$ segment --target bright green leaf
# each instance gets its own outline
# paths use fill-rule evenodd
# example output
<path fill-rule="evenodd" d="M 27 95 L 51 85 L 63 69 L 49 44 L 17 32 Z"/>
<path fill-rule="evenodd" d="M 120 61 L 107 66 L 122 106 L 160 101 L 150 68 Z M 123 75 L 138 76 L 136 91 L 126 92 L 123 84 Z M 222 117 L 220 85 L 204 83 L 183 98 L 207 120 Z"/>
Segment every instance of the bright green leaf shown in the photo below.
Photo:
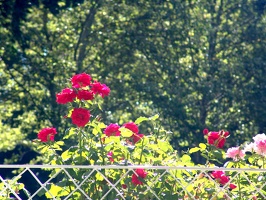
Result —
<path fill-rule="evenodd" d="M 194 153 L 199 151 L 201 149 L 198 147 L 193 147 L 195 148 L 191 148 L 189 151 L 190 154 Z"/>
<path fill-rule="evenodd" d="M 61 156 L 64 161 L 68 160 L 71 156 L 72 155 L 70 155 L 68 150 L 67 150 L 61 154 Z"/>
<path fill-rule="evenodd" d="M 182 162 L 187 163 L 185 162 L 190 162 L 191 161 L 191 157 L 189 155 L 185 154 L 181 157 Z"/>
<path fill-rule="evenodd" d="M 48 194 L 48 192 L 45 193 L 47 194 L 45 194 L 47 198 L 51 198 L 56 197 L 60 194 L 58 193 L 63 190 L 63 188 L 56 185 L 52 184 L 50 189 Z"/>
<path fill-rule="evenodd" d="M 96 180 L 103 181 L 104 180 L 103 175 L 102 175 L 99 173 L 97 173 L 95 177 L 96 177 Z"/>
<path fill-rule="evenodd" d="M 139 125 L 141 122 L 149 120 L 149 118 L 144 117 L 140 117 L 135 120 L 135 124 Z"/>
<path fill-rule="evenodd" d="M 157 114 L 149 118 L 150 120 L 154 121 L 159 118 L 159 114 Z"/>
<path fill-rule="evenodd" d="M 131 137 L 134 133 L 130 130 L 124 127 L 120 127 L 122 128 L 119 128 L 119 130 L 121 134 L 121 136 L 126 137 Z"/>
<path fill-rule="evenodd" d="M 201 150 L 205 150 L 207 146 L 205 145 L 207 144 L 201 143 L 200 142 L 199 146 Z"/>

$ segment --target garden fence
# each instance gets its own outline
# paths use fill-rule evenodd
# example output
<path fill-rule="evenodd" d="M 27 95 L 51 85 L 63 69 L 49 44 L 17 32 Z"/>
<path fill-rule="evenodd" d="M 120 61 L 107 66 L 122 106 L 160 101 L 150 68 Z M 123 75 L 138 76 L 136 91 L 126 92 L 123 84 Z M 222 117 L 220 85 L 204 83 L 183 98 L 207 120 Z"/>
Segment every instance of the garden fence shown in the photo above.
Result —
<path fill-rule="evenodd" d="M 86 191 L 83 186 L 92 180 L 100 179 L 108 188 L 104 193 L 102 192 L 100 199 L 108 199 L 108 193 L 116 193 L 116 199 L 126 200 L 129 199 L 138 199 L 137 197 L 127 198 L 125 191 L 118 186 L 125 177 L 133 174 L 135 169 L 142 168 L 148 172 L 156 175 L 156 181 L 145 183 L 141 186 L 143 195 L 149 192 L 149 199 L 163 199 L 163 194 L 158 192 L 153 186 L 162 180 L 165 175 L 174 179 L 179 189 L 178 194 L 181 194 L 182 198 L 172 198 L 176 200 L 183 199 L 201 199 L 194 194 L 197 187 L 201 187 L 204 182 L 201 184 L 197 182 L 200 179 L 205 178 L 206 180 L 213 181 L 213 190 L 212 195 L 205 198 L 210 200 L 221 199 L 239 199 L 235 196 L 238 192 L 232 193 L 228 185 L 233 182 L 236 183 L 239 177 L 241 177 L 241 183 L 246 182 L 249 186 L 249 190 L 252 191 L 252 195 L 241 198 L 244 199 L 266 199 L 266 195 L 264 189 L 266 184 L 266 180 L 261 184 L 257 183 L 264 178 L 266 173 L 266 169 L 252 169 L 230 168 L 218 168 L 192 167 L 142 166 L 117 166 L 113 165 L 107 166 L 89 166 L 51 165 L 0 165 L 1 174 L 0 175 L 0 198 L 5 200 L 5 197 L 9 192 L 11 199 L 25 200 L 23 189 L 27 194 L 27 199 L 34 200 L 42 199 L 42 195 L 47 199 L 72 199 L 72 195 L 77 192 L 81 194 L 84 199 L 92 200 L 90 196 Z M 51 193 L 51 187 L 55 180 L 62 176 L 67 177 L 67 179 L 73 183 L 74 187 L 67 195 L 59 197 Z M 211 177 L 210 172 L 220 170 L 231 174 L 230 181 L 226 185 L 221 185 Z M 123 170 L 124 172 L 122 176 L 117 180 L 110 180 L 106 174 L 107 170 Z M 82 180 L 76 180 L 72 175 L 71 170 L 82 171 L 84 175 Z M 54 172 L 44 180 L 42 175 L 39 175 L 43 172 L 50 174 L 51 170 Z M 9 173 L 12 171 L 17 173 L 12 177 L 5 177 L 5 172 Z M 182 174 L 182 176 L 186 176 L 186 178 L 181 178 L 175 174 Z M 28 187 L 36 189 L 30 191 Z M 192 172 L 193 176 L 188 176 Z M 165 187 L 163 182 L 161 187 Z M 56 186 L 54 185 L 54 189 L 56 190 Z M 133 187 L 134 185 L 129 186 Z"/>

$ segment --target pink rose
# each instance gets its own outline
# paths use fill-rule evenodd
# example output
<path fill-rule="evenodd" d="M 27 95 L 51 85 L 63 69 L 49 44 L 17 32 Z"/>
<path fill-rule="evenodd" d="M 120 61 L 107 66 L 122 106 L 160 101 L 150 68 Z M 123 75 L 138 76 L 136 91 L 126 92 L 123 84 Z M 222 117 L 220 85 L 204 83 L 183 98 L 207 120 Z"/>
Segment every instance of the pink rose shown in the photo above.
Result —
<path fill-rule="evenodd" d="M 226 157 L 229 158 L 231 158 L 235 161 L 237 161 L 241 159 L 244 159 L 245 153 L 244 151 L 239 148 L 241 147 L 231 147 L 233 148 L 229 148 L 226 153 Z"/>
<path fill-rule="evenodd" d="M 113 156 L 113 152 L 111 151 L 107 153 L 107 157 L 108 157 L 110 162 L 113 163 L 114 161 Z"/>
<path fill-rule="evenodd" d="M 264 156 L 266 155 L 266 140 L 263 140 L 255 142 L 255 149 L 254 149 L 257 154 Z"/>

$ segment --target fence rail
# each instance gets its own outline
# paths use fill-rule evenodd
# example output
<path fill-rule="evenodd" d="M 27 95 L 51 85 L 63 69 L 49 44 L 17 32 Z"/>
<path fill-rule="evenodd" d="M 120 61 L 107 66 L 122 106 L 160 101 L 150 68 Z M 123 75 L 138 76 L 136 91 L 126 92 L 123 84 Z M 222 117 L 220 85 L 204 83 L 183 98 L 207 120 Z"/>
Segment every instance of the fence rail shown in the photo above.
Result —
<path fill-rule="evenodd" d="M 0 199 L 15 199 L 19 200 L 30 199 L 28 200 L 53 199 L 55 200 L 62 199 L 66 200 L 71 199 L 87 199 L 91 200 L 100 199 L 124 200 L 133 199 L 152 199 L 157 200 L 164 199 L 208 199 L 212 200 L 219 199 L 252 199 L 266 199 L 266 169 L 240 168 L 216 168 L 169 166 L 124 166 L 110 165 L 106 166 L 62 165 L 0 165 Z M 144 183 L 141 185 L 133 185 L 131 181 L 132 176 L 138 168 L 144 169 L 148 173 L 148 177 L 144 179 L 139 179 Z M 222 185 L 210 175 L 214 171 L 223 171 L 230 177 L 230 181 Z M 16 174 L 12 177 L 6 177 L 11 171 Z M 233 189 L 228 186 L 235 184 L 237 188 Z M 99 183 L 103 184 L 99 188 Z"/>

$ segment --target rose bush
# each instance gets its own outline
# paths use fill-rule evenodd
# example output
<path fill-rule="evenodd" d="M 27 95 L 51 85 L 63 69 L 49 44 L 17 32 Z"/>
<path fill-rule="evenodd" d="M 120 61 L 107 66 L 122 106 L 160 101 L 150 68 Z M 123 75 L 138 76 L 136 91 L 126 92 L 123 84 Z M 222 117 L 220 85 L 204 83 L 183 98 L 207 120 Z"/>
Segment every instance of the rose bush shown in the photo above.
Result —
<path fill-rule="evenodd" d="M 108 86 L 97 81 L 93 81 L 89 74 L 84 73 L 73 76 L 70 80 L 70 85 L 56 95 L 57 104 L 70 104 L 70 110 L 66 111 L 66 117 L 71 119 L 73 126 L 64 133 L 58 133 L 63 135 L 63 141 L 56 141 L 56 129 L 48 127 L 41 130 L 38 134 L 39 148 L 41 152 L 49 157 L 48 163 L 54 165 L 104 165 L 141 166 L 127 173 L 124 169 L 102 169 L 100 173 L 91 169 L 67 169 L 67 173 L 71 175 L 76 182 L 70 181 L 67 175 L 61 177 L 51 185 L 49 193 L 45 194 L 47 198 L 52 198 L 50 194 L 62 198 L 71 194 L 73 199 L 84 199 L 84 194 L 78 191 L 72 192 L 75 184 L 83 183 L 81 187 L 91 199 L 100 199 L 104 194 L 106 199 L 118 199 L 116 190 L 109 191 L 110 183 L 115 184 L 117 189 L 128 199 L 154 199 L 154 194 L 163 199 L 226 199 L 232 196 L 236 199 L 262 198 L 258 195 L 254 197 L 254 188 L 250 188 L 246 178 L 235 172 L 227 172 L 216 170 L 200 174 L 195 170 L 170 170 L 161 177 L 161 170 L 151 169 L 147 170 L 140 167 L 144 165 L 155 166 L 195 166 L 191 158 L 191 154 L 198 153 L 206 159 L 205 167 L 214 167 L 218 164 L 225 167 L 252 168 L 265 168 L 266 136 L 262 134 L 255 136 L 253 143 L 230 148 L 226 153 L 223 149 L 227 139 L 230 135 L 228 131 L 215 131 L 203 130 L 203 135 L 206 139 L 206 144 L 200 143 L 198 147 L 193 147 L 183 154 L 178 154 L 172 147 L 164 135 L 166 131 L 156 126 L 156 119 L 160 116 L 146 117 L 140 117 L 134 121 L 127 122 L 120 125 L 115 122 L 108 125 L 104 124 L 99 116 L 95 114 L 96 107 L 101 109 L 101 99 L 108 97 L 110 90 Z M 262 190 L 266 191 L 266 186 L 262 184 L 266 177 L 261 174 L 255 173 L 247 176 L 258 184 L 263 186 Z M 153 133 L 147 133 L 139 127 L 143 123 L 150 123 L 154 128 Z M 77 144 L 66 149 L 64 143 L 74 138 Z M 188 186 L 184 187 L 190 180 L 194 181 Z M 55 170 L 51 172 L 51 176 L 58 172 Z M 109 186 L 104 177 L 110 181 Z M 258 176 L 264 177 L 256 180 Z M 86 182 L 81 182 L 86 178 Z M 147 187 L 152 189 L 147 191 Z M 196 166 L 204 166 L 199 164 Z"/>

